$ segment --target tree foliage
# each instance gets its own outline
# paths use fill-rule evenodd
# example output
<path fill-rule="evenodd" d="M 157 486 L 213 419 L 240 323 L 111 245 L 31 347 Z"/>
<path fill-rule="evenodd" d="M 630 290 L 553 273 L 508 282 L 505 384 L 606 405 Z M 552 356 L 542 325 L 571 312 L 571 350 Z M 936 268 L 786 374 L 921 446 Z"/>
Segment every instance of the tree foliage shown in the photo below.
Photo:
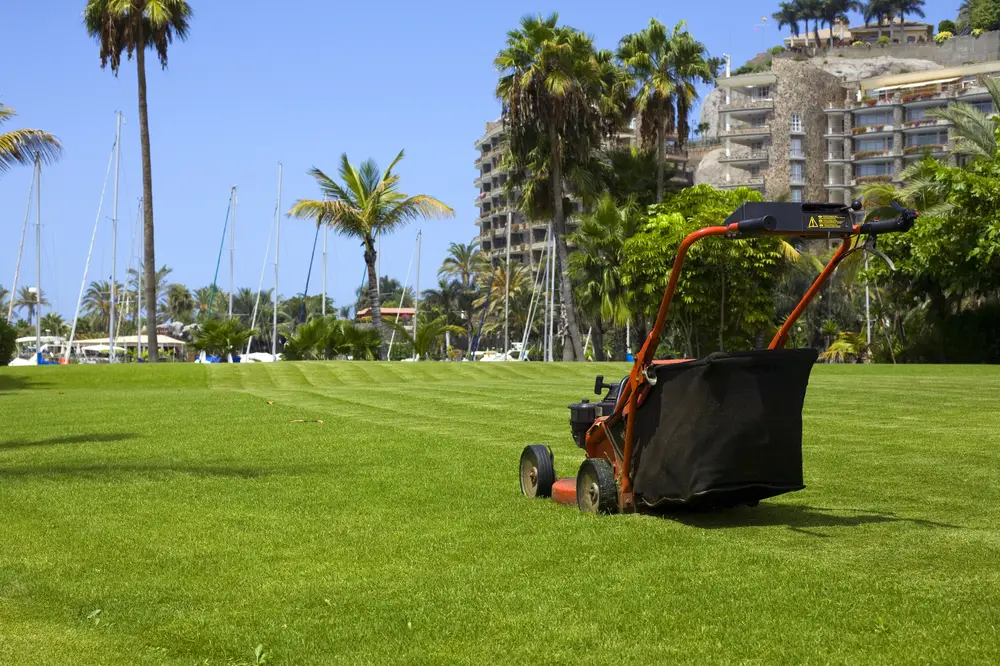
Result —
<path fill-rule="evenodd" d="M 774 291 L 786 263 L 784 249 L 778 240 L 765 238 L 742 240 L 707 238 L 695 244 L 688 254 L 668 316 L 664 339 L 667 352 L 693 357 L 728 348 L 753 348 L 762 333 L 774 328 Z M 654 318 L 667 284 L 675 256 L 682 241 L 692 232 L 705 227 L 719 225 L 744 202 L 762 200 L 759 193 L 742 187 L 727 193 L 702 184 L 685 190 L 665 203 L 651 208 L 649 220 L 640 231 L 625 243 L 621 280 L 632 296 L 635 312 L 650 321 Z"/>

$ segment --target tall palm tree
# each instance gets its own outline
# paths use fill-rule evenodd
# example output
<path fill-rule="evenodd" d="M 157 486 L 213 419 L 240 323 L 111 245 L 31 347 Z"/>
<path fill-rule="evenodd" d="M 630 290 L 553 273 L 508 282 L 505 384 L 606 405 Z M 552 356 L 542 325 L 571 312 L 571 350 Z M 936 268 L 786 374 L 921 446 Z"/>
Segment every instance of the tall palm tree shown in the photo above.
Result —
<path fill-rule="evenodd" d="M 367 270 L 372 319 L 382 341 L 379 354 L 380 360 L 385 360 L 388 341 L 377 295 L 376 252 L 375 239 L 376 235 L 393 233 L 416 219 L 454 217 L 454 211 L 439 200 L 423 194 L 410 196 L 399 191 L 399 176 L 393 170 L 405 155 L 402 150 L 383 174 L 374 160 L 368 159 L 357 168 L 350 163 L 346 154 L 342 155 L 339 171 L 340 184 L 315 167 L 310 171 L 325 196 L 324 200 L 298 200 L 289 212 L 291 216 L 327 225 L 339 234 L 357 239 L 362 242 Z"/>
<path fill-rule="evenodd" d="M 998 150 L 997 133 L 997 115 L 984 113 L 974 106 L 960 102 L 955 102 L 946 107 L 930 110 L 928 115 L 950 121 L 953 125 L 950 133 L 958 139 L 955 150 L 956 152 L 991 158 L 995 156 Z M 989 90 L 995 110 L 1000 110 L 1000 81 L 990 77 L 983 77 L 980 82 Z"/>
<path fill-rule="evenodd" d="M 9 301 L 8 297 L 10 293 L 7 289 L 0 285 L 0 312 L 5 318 L 9 305 Z"/>
<path fill-rule="evenodd" d="M 29 287 L 25 286 L 20 289 L 13 307 L 26 316 L 29 322 L 34 320 L 35 316 L 40 310 L 40 306 L 48 306 L 49 304 L 42 289 L 39 293 L 32 292 Z"/>
<path fill-rule="evenodd" d="M 635 85 L 635 109 L 640 118 L 639 133 L 644 142 L 655 146 L 656 168 L 656 202 L 662 202 L 664 193 L 666 153 L 665 142 L 668 127 L 676 121 L 673 98 L 676 85 L 675 74 L 670 57 L 673 44 L 665 26 L 654 18 L 650 20 L 649 26 L 641 32 L 625 36 L 620 42 L 617 55 Z"/>
<path fill-rule="evenodd" d="M 878 36 L 882 37 L 882 27 L 888 16 L 891 22 L 891 4 L 892 0 L 868 0 L 859 7 L 867 27 L 873 19 L 878 27 Z M 890 32 L 892 27 L 890 22 Z"/>
<path fill-rule="evenodd" d="M 140 135 L 142 162 L 144 230 L 145 303 L 157 303 L 157 284 L 155 272 L 154 231 L 154 214 L 146 72 L 146 49 L 155 51 L 162 67 L 167 68 L 169 46 L 175 38 L 183 41 L 187 38 L 192 11 L 186 0 L 88 0 L 84 12 L 84 23 L 88 34 L 98 42 L 102 69 L 109 65 L 116 77 L 120 69 L 123 52 L 130 60 L 134 53 L 136 60 Z M 148 361 L 158 361 L 156 326 L 149 326 L 147 335 Z"/>
<path fill-rule="evenodd" d="M 193 291 L 194 302 L 195 301 L 196 316 L 200 319 L 207 317 L 212 318 L 216 317 L 225 312 L 223 304 L 228 302 L 228 295 L 216 286 L 209 285 Z"/>
<path fill-rule="evenodd" d="M 82 303 L 82 311 L 90 323 L 92 329 L 100 331 L 107 331 L 109 327 L 111 287 L 111 282 L 107 280 L 91 282 L 84 296 Z M 120 296 L 123 286 L 119 283 L 116 290 L 116 299 Z"/>
<path fill-rule="evenodd" d="M 483 256 L 479 250 L 479 240 L 473 240 L 470 244 L 450 243 L 448 254 L 438 272 L 439 277 L 448 277 L 456 279 L 462 287 L 467 289 L 472 287 L 476 273 L 485 267 Z"/>
<path fill-rule="evenodd" d="M 822 0 L 794 0 L 795 6 L 806 27 L 805 31 L 808 36 L 809 30 L 809 21 L 813 20 L 813 31 L 816 47 L 820 47 L 819 27 L 819 23 L 821 19 L 822 7 Z"/>
<path fill-rule="evenodd" d="M 676 126 L 678 146 L 682 151 L 690 133 L 689 116 L 692 107 L 698 98 L 696 83 L 713 83 L 716 72 L 704 44 L 694 39 L 686 29 L 685 21 L 681 21 L 675 27 L 670 39 L 671 45 L 669 54 L 670 66 L 673 71 L 674 89 L 672 96 L 676 112 Z"/>
<path fill-rule="evenodd" d="M 61 152 L 61 145 L 57 138 L 50 134 L 36 129 L 22 129 L 0 134 L 0 175 L 16 164 L 23 165 L 29 165 L 34 162 L 36 154 L 40 155 L 43 162 L 48 163 L 58 158 Z M 16 111 L 10 107 L 0 104 L 0 127 L 16 115 Z"/>
<path fill-rule="evenodd" d="M 167 288 L 167 292 L 165 313 L 171 321 L 180 322 L 189 322 L 193 318 L 193 314 L 195 307 L 195 301 L 189 289 L 184 284 L 174 283 Z"/>
<path fill-rule="evenodd" d="M 602 158 L 606 166 L 604 177 L 605 192 L 612 195 L 619 204 L 623 204 L 632 197 L 643 209 L 656 202 L 656 190 L 658 182 L 656 151 L 636 146 L 610 148 L 603 153 Z M 664 169 L 664 178 L 669 184 L 678 169 L 671 163 Z"/>
<path fill-rule="evenodd" d="M 593 213 L 585 216 L 581 224 L 571 237 L 575 250 L 570 260 L 571 274 L 577 287 L 577 294 L 581 304 L 595 326 L 595 360 L 603 360 L 603 335 L 606 325 L 624 326 L 630 319 L 628 292 L 622 285 L 620 269 L 625 260 L 624 251 L 625 242 L 639 230 L 643 221 L 640 208 L 632 198 L 620 206 L 612 196 L 608 195 L 601 199 Z"/>
<path fill-rule="evenodd" d="M 42 317 L 41 324 L 42 332 L 49 331 L 51 335 L 60 336 L 66 335 L 70 332 L 69 327 L 61 315 L 55 312 L 51 312 Z"/>
<path fill-rule="evenodd" d="M 564 184 L 579 167 L 590 164 L 608 126 L 602 111 L 611 94 L 606 64 L 610 61 L 609 53 L 599 54 L 590 38 L 574 29 L 558 25 L 558 14 L 543 19 L 540 15 L 522 17 L 519 28 L 509 31 L 505 47 L 494 60 L 500 76 L 495 93 L 502 104 L 502 115 L 508 138 L 507 156 L 515 172 L 530 171 L 534 176 L 531 189 L 526 188 L 520 204 L 530 218 L 539 219 L 552 216 L 560 276 L 568 276 L 567 226 L 564 203 Z M 568 279 L 559 279 L 559 288 L 570 340 L 565 357 L 583 360 L 583 348 L 573 292 Z"/>
<path fill-rule="evenodd" d="M 779 10 L 771 16 L 777 21 L 779 31 L 788 25 L 792 37 L 796 38 L 800 36 L 799 22 L 803 19 L 800 11 L 800 7 L 794 2 L 783 2 L 779 3 Z"/>
<path fill-rule="evenodd" d="M 926 15 L 923 9 L 925 5 L 925 0 L 895 0 L 894 4 L 901 21 L 901 26 L 905 34 L 905 19 L 907 14 L 918 16 L 925 19 Z"/>
<path fill-rule="evenodd" d="M 158 322 L 166 303 L 168 284 L 168 276 L 172 273 L 172 269 L 164 265 L 155 271 L 156 291 L 158 301 L 155 310 L 156 319 Z M 138 268 L 128 270 L 126 284 L 127 289 L 134 294 L 138 292 L 140 284 L 140 274 L 142 277 L 142 282 L 146 281 L 146 272 L 143 262 L 140 262 Z M 148 304 L 144 299 L 143 304 L 146 311 L 146 317 L 149 313 L 149 309 Z M 145 300 L 146 295 L 142 294 Z"/>
<path fill-rule="evenodd" d="M 861 10 L 862 4 L 855 0 L 822 0 L 820 10 L 824 21 L 829 28 L 828 45 L 833 47 L 833 37 L 834 27 L 837 21 L 842 19 L 849 11 L 857 10 Z"/>

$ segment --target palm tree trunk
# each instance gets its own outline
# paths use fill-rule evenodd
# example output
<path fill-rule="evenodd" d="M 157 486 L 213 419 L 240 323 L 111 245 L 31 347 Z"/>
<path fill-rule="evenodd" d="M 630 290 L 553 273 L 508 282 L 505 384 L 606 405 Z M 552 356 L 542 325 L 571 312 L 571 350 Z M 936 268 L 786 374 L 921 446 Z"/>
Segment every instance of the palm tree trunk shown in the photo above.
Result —
<path fill-rule="evenodd" d="M 604 346 L 604 333 L 603 322 L 601 318 L 597 317 L 594 322 L 593 338 L 592 341 L 594 348 L 594 358 L 595 362 L 601 362 L 605 361 Z"/>
<path fill-rule="evenodd" d="M 371 318 L 380 339 L 379 354 L 379 360 L 387 360 L 388 346 L 388 338 L 382 318 L 379 300 L 378 280 L 376 269 L 376 254 L 373 238 L 365 237 L 365 259 L 368 275 L 368 292 Z"/>
<path fill-rule="evenodd" d="M 821 43 L 819 35 L 819 20 L 814 18 L 814 35 L 817 49 L 821 47 Z"/>
<path fill-rule="evenodd" d="M 155 271 L 154 224 L 150 145 L 147 99 L 147 87 L 145 67 L 145 44 L 141 37 L 136 53 L 141 151 L 143 191 L 143 210 L 145 290 L 148 317 L 147 336 L 148 362 L 155 364 L 158 360 L 158 348 L 156 326 L 157 281 Z"/>
<path fill-rule="evenodd" d="M 665 130 L 666 118 L 659 120 L 657 127 L 657 153 L 656 157 L 657 171 L 656 202 L 662 204 L 664 191 L 665 145 Z"/>
<path fill-rule="evenodd" d="M 567 227 L 563 207 L 563 195 L 561 142 L 555 123 L 550 123 L 548 130 L 552 153 L 551 162 L 553 205 L 553 219 L 559 270 L 558 277 L 560 296 L 564 309 L 574 360 L 583 360 L 584 356 L 575 303 L 569 278 L 568 249 L 566 242 Z"/>

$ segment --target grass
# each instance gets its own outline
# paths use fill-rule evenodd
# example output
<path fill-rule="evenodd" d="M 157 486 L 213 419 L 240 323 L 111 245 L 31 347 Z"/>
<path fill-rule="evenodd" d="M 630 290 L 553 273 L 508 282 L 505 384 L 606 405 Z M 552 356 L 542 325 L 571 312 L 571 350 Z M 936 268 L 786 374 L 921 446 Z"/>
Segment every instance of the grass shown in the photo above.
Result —
<path fill-rule="evenodd" d="M 805 409 L 805 490 L 746 509 L 669 519 L 641 516 L 596 517 L 519 495 L 516 474 L 519 452 L 526 443 L 551 442 L 559 473 L 573 475 L 582 456 L 569 439 L 567 404 L 588 395 L 595 374 L 624 374 L 624 366 L 285 363 L 276 365 L 34 368 L 0 370 L 0 665 L 73 664 L 131 665 L 428 663 L 961 664 L 1000 663 L 1000 370 L 986 367 L 820 366 L 813 373 Z"/>

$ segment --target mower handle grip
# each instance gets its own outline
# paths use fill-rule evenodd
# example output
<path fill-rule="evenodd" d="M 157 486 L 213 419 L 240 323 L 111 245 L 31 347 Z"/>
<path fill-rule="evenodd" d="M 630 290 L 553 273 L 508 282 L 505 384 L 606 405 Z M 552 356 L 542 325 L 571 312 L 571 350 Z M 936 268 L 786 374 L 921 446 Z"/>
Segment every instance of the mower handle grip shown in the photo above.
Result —
<path fill-rule="evenodd" d="M 888 220 L 880 220 L 876 219 L 861 225 L 860 229 L 861 233 L 866 234 L 875 235 L 883 233 L 905 232 L 910 230 L 919 214 L 917 211 L 906 209 L 893 202 L 893 206 L 899 213 L 898 217 Z"/>
<path fill-rule="evenodd" d="M 767 215 L 757 218 L 752 218 L 738 222 L 736 224 L 738 232 L 769 231 L 773 231 L 777 225 L 777 218 L 771 215 Z"/>

